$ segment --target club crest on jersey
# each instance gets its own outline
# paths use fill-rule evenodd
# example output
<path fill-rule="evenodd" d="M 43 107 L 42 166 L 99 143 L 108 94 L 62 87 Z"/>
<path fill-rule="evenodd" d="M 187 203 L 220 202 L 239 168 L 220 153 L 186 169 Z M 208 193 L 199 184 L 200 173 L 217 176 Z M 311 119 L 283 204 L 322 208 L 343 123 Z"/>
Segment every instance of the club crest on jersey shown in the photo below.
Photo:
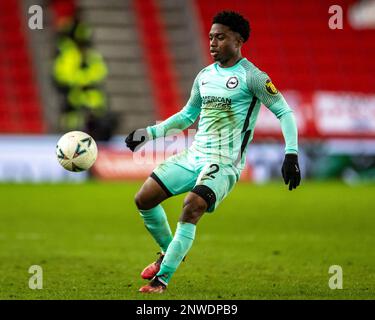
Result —
<path fill-rule="evenodd" d="M 234 76 L 229 78 L 226 84 L 226 87 L 229 89 L 233 89 L 237 87 L 239 83 L 239 81 L 237 77 Z"/>
<path fill-rule="evenodd" d="M 269 78 L 266 82 L 265 86 L 268 93 L 272 95 L 276 95 L 278 94 L 278 90 L 277 89 L 270 79 Z"/>

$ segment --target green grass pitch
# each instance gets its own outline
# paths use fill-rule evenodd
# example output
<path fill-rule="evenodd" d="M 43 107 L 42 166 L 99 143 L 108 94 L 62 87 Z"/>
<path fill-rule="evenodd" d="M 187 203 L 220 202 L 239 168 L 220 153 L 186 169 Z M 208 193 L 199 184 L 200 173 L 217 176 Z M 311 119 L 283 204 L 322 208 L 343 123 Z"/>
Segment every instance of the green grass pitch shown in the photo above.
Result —
<path fill-rule="evenodd" d="M 143 267 L 155 259 L 158 249 L 144 227 L 133 201 L 134 195 L 142 182 L 120 183 L 52 184 L 35 185 L 23 184 L 0 184 L 1 207 L 0 212 L 0 299 L 247 299 L 375 299 L 375 185 L 362 185 L 350 187 L 340 183 L 316 183 L 305 181 L 301 187 L 290 193 L 281 182 L 258 186 L 240 182 L 214 214 L 204 216 L 198 225 L 195 242 L 187 257 L 174 276 L 165 295 L 143 295 L 137 292 L 139 287 L 146 282 L 139 277 Z M 164 204 L 173 231 L 182 207 L 183 195 L 167 200 Z M 43 290 L 32 290 L 27 286 L 31 275 L 27 272 L 31 265 L 40 265 L 43 269 Z M 331 290 L 327 284 L 332 275 L 327 272 L 331 265 L 340 265 L 343 270 L 343 289 Z"/>

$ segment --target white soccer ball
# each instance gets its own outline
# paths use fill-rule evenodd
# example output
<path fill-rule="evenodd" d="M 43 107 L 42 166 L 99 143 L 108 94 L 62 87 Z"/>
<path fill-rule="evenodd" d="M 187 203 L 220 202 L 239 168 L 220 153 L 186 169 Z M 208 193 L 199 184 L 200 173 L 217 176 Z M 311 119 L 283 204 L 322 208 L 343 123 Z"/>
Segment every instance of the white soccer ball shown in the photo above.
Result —
<path fill-rule="evenodd" d="M 94 139 L 89 135 L 83 132 L 79 131 L 72 131 L 65 134 L 61 137 L 57 143 L 56 150 L 57 159 L 63 168 L 70 171 L 77 172 L 84 171 L 88 169 L 93 165 L 96 160 L 98 152 L 96 143 Z"/>

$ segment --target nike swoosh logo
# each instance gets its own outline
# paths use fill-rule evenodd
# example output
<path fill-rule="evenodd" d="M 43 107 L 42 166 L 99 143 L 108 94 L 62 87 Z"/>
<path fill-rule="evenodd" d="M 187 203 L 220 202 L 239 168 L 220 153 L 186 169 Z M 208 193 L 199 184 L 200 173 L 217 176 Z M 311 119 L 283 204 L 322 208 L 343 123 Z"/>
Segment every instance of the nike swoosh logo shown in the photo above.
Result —
<path fill-rule="evenodd" d="M 202 82 L 202 86 L 208 83 L 209 82 Z"/>

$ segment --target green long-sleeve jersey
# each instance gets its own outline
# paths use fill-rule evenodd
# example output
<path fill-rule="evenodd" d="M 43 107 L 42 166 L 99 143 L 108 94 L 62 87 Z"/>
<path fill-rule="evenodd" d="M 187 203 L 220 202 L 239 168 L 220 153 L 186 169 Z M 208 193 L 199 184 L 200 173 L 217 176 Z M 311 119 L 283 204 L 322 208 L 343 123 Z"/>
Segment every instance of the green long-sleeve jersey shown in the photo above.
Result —
<path fill-rule="evenodd" d="M 192 125 L 199 116 L 198 129 L 190 150 L 199 158 L 203 158 L 210 161 L 229 162 L 234 164 L 240 169 L 244 167 L 246 149 L 253 136 L 257 118 L 262 103 L 273 112 L 280 121 L 282 131 L 285 141 L 285 153 L 298 153 L 298 136 L 296 122 L 292 111 L 282 95 L 275 87 L 266 73 L 260 70 L 245 58 L 243 58 L 232 67 L 222 68 L 216 63 L 209 65 L 199 72 L 194 81 L 190 98 L 182 110 L 159 124 L 147 128 L 150 137 L 156 138 L 168 135 L 171 129 L 185 129 Z"/>

